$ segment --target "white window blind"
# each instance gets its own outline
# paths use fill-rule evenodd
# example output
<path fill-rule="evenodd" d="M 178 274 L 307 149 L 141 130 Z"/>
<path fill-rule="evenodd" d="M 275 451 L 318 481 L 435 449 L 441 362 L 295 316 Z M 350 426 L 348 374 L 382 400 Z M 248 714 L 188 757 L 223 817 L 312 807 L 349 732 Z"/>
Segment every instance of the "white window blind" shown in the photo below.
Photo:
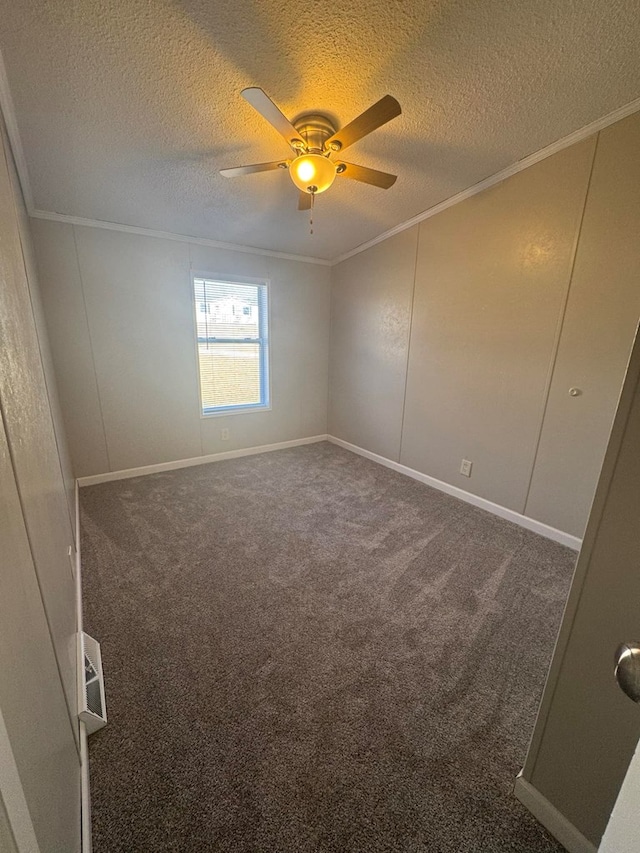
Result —
<path fill-rule="evenodd" d="M 264 408 L 269 405 L 267 287 L 263 284 L 239 283 L 193 277 L 202 415 L 237 410 Z"/>

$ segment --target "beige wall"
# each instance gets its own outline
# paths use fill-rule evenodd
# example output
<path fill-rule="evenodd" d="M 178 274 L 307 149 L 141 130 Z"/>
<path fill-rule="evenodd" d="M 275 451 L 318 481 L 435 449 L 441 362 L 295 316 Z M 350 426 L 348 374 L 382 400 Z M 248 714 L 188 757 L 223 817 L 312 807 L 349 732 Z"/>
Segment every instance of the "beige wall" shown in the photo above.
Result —
<path fill-rule="evenodd" d="M 635 115 L 339 265 L 332 272 L 329 431 L 336 436 L 575 535 L 582 535 L 640 310 L 639 266 L 640 116 Z M 324 433 L 327 428 L 330 272 L 327 267 L 118 232 L 38 220 L 33 223 L 43 298 L 75 473 L 81 476 Z M 24 572 L 36 571 L 44 592 L 44 614 L 33 611 L 27 618 L 48 632 L 69 693 L 68 626 L 71 582 L 61 569 L 60 546 L 71 534 L 62 506 L 66 465 L 61 427 L 57 428 L 51 375 L 46 366 L 46 337 L 38 327 L 37 291 L 20 269 L 18 230 L 7 208 L 0 224 L 13 233 L 12 288 L 6 290 L 9 352 L 22 354 L 7 369 L 23 371 L 2 389 L 8 447 L 15 446 L 16 496 L 7 477 L 2 499 L 17 513 L 16 541 L 22 539 Z M 272 411 L 216 418 L 199 418 L 189 269 L 225 275 L 271 278 Z M 535 784 L 591 838 L 598 836 L 607 802 L 575 795 L 571 777 L 558 772 L 573 765 L 566 727 L 576 713 L 568 699 L 535 756 Z M 473 461 L 473 477 L 464 479 L 457 469 L 463 456 Z M 219 438 L 222 427 L 231 430 L 228 443 Z M 589 766 L 584 773 L 601 773 L 602 767 Z"/>
<path fill-rule="evenodd" d="M 8 164 L 18 220 L 18 230 L 25 269 L 39 352 L 52 422 L 61 474 L 65 485 L 70 522 L 75 534 L 75 478 L 73 473 L 55 373 L 37 273 L 35 254 L 29 220 L 14 162 L 8 150 Z"/>
<path fill-rule="evenodd" d="M 320 434 L 326 431 L 327 363 L 330 354 L 329 433 L 576 536 L 582 535 L 640 305 L 639 292 L 616 250 L 611 268 L 604 248 L 624 245 L 634 225 L 623 212 L 607 233 L 601 219 L 615 199 L 612 163 L 625 171 L 636 115 L 413 227 L 336 266 L 332 271 L 331 344 L 327 344 L 328 267 L 131 234 L 40 220 L 32 221 L 46 313 L 75 475 L 82 476 Z M 189 268 L 216 274 L 271 278 L 272 411 L 203 419 L 199 416 Z M 458 473 L 462 456 L 474 462 L 471 479 Z M 230 441 L 221 442 L 220 429 L 230 429 Z M 581 396 L 569 397 L 571 386 L 580 388 Z"/>
<path fill-rule="evenodd" d="M 544 425 L 525 513 L 565 530 L 582 530 L 589 511 L 633 338 L 640 313 L 640 116 L 636 114 L 599 133 L 595 159 L 556 362 L 545 414 Z M 571 397 L 568 391 L 573 386 L 582 391 L 579 397 Z"/>
<path fill-rule="evenodd" d="M 524 777 L 597 846 L 640 733 L 640 710 L 620 692 L 613 677 L 613 656 L 618 643 L 638 639 L 640 589 L 638 519 L 640 500 L 640 386 L 640 344 L 636 344 L 633 360 L 589 526 L 578 565 L 541 709 L 524 771 Z M 636 115 L 601 133 L 583 231 L 588 238 L 580 241 L 574 278 L 589 295 L 590 310 L 574 325 L 566 346 L 586 388 L 599 387 L 608 407 L 617 405 L 617 388 L 607 388 L 602 378 L 618 358 L 617 371 L 622 370 L 621 341 L 627 340 L 637 319 L 632 306 L 640 304 L 640 157 L 640 122 Z M 563 455 L 573 461 L 577 455 L 568 445 L 586 440 L 584 431 L 565 436 L 560 428 L 567 411 L 559 411 L 558 441 L 566 443 Z M 587 431 L 602 424 L 600 411 L 590 412 L 592 404 L 585 393 Z M 628 314 L 611 297 L 613 287 L 629 289 Z M 549 494 L 558 486 L 552 472 L 547 473 Z M 592 351 L 593 370 L 585 371 L 586 351 Z M 584 460 L 592 468 L 593 460 Z"/>
<path fill-rule="evenodd" d="M 635 180 L 631 161 L 640 122 L 637 114 L 598 135 L 564 150 L 497 185 L 419 224 L 415 277 L 411 271 L 413 229 L 368 250 L 334 267 L 332 294 L 331 373 L 329 431 L 340 438 L 578 537 L 583 533 L 640 309 L 640 289 L 628 259 L 629 245 L 640 226 L 640 214 L 621 197 L 618 181 Z M 458 473 L 462 457 L 474 462 L 471 479 Z M 581 396 L 569 397 L 572 386 L 580 387 Z M 387 302 L 380 298 L 386 281 Z"/>
<path fill-rule="evenodd" d="M 328 385 L 329 267 L 114 231 L 36 220 L 32 223 L 46 315 L 75 475 L 83 476 L 295 439 L 325 433 Z M 270 278 L 271 411 L 200 418 L 190 270 L 214 274 Z M 229 440 L 221 441 L 220 429 L 229 428 Z"/>
<path fill-rule="evenodd" d="M 523 511 L 539 433 L 558 320 L 568 288 L 576 232 L 584 203 L 595 142 L 592 138 L 563 151 L 421 224 L 402 444 L 401 463 L 458 486 L 517 512 Z M 458 472 L 463 457 L 474 462 L 470 480 Z"/>
<path fill-rule="evenodd" d="M 68 468 L 64 436 L 57 414 L 54 377 L 48 361 L 48 344 L 42 322 L 26 221 L 3 129 L 0 150 L 0 401 L 0 539 L 2 543 L 0 607 L 0 710 L 3 723 L 3 756 L 9 750 L 19 773 L 12 782 L 2 773 L 0 818 L 24 829 L 32 825 L 41 853 L 79 850 L 80 763 L 78 741 L 75 640 L 76 625 L 75 584 L 68 552 L 74 541 L 67 487 L 72 481 Z M 17 795 L 25 798 L 28 813 L 16 813 L 11 805 Z"/>
<path fill-rule="evenodd" d="M 330 355 L 330 376 L 331 404 L 329 412 L 329 433 L 395 461 L 399 459 L 411 306 L 414 284 L 418 229 L 414 227 L 399 234 L 339 265 L 334 269 L 331 312 L 332 333 Z"/>

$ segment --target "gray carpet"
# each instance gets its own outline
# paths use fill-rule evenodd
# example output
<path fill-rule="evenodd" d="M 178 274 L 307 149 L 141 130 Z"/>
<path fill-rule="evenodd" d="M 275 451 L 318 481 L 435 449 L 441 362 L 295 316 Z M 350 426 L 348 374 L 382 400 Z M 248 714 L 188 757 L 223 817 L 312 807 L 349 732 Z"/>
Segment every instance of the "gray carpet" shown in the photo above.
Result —
<path fill-rule="evenodd" d="M 545 853 L 562 849 L 510 794 L 527 746 L 576 556 L 565 548 L 332 445 L 324 443 L 86 488 L 81 491 L 85 628 L 102 642 L 110 725 L 89 740 L 95 853 L 231 851 L 238 853 L 375 853 L 381 851 L 448 853 Z"/>

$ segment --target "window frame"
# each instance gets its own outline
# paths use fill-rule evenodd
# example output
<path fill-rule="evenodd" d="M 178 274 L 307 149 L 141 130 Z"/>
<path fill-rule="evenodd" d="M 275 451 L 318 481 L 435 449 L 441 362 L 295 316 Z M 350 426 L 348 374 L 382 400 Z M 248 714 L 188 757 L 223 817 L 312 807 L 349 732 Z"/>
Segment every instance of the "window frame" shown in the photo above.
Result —
<path fill-rule="evenodd" d="M 209 271 L 191 270 L 190 280 L 197 378 L 200 419 L 205 419 L 240 414 L 270 411 L 272 407 L 271 380 L 271 352 L 270 339 L 271 311 L 271 279 L 210 273 Z M 225 406 L 206 411 L 203 404 L 197 317 L 198 305 L 201 300 L 196 299 L 195 280 L 204 280 L 223 284 L 256 286 L 263 287 L 266 298 L 266 311 L 259 311 L 259 337 L 249 342 L 258 342 L 260 347 L 260 383 L 261 401 L 257 403 Z M 218 338 L 215 342 L 239 344 L 245 341 L 237 338 Z"/>

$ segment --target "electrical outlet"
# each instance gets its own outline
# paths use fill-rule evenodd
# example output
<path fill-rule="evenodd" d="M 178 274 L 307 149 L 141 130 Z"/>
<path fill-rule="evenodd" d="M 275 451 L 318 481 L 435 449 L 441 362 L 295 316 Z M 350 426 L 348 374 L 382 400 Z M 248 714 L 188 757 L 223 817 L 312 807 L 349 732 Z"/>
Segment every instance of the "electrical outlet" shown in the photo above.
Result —
<path fill-rule="evenodd" d="M 471 476 L 472 467 L 473 463 L 469 460 L 466 459 L 462 459 L 460 467 L 460 474 L 467 477 Z"/>
<path fill-rule="evenodd" d="M 223 441 L 229 440 L 229 429 L 227 428 L 223 428 L 220 432 L 220 436 Z"/>

